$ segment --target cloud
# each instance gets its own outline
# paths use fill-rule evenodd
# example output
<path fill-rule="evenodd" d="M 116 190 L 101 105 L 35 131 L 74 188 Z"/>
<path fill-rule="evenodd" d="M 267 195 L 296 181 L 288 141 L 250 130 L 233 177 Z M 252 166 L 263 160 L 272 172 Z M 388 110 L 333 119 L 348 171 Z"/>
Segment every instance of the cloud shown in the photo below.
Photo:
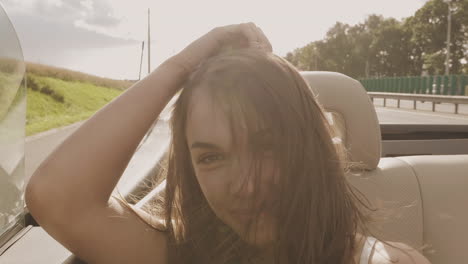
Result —
<path fill-rule="evenodd" d="M 115 16 L 112 8 L 109 2 L 100 0 L 101 1 L 94 1 L 89 0 L 85 1 L 81 1 L 82 5 L 88 7 L 91 11 L 86 17 L 84 21 L 85 22 L 90 25 L 93 25 L 107 27 L 111 27 L 119 25 L 122 19 Z"/>
<path fill-rule="evenodd" d="M 87 30 L 82 28 L 78 28 L 74 25 L 70 23 L 57 23 L 53 20 L 45 19 L 35 16 L 18 15 L 12 16 L 12 20 L 22 43 L 28 46 L 31 45 L 36 45 L 42 48 L 46 48 L 50 47 L 54 49 L 67 48 L 102 48 L 137 43 L 137 41 L 124 39 L 110 36 Z"/>
<path fill-rule="evenodd" d="M 119 26 L 123 18 L 116 16 L 113 8 L 109 0 L 20 0 L 1 0 L 11 15 L 26 15 L 38 17 L 51 21 L 73 25 L 104 34 L 104 29 L 111 29 Z"/>
<path fill-rule="evenodd" d="M 20 15 L 10 17 L 15 27 L 21 43 L 25 60 L 58 66 L 70 65 L 71 61 L 78 61 L 86 55 L 86 51 L 91 50 L 102 50 L 104 51 L 118 47 L 135 46 L 136 50 L 140 43 L 139 41 L 129 40 L 113 37 L 87 30 L 82 28 L 78 28 L 72 24 L 68 23 L 59 23 L 36 16 Z M 102 59 L 97 52 L 94 58 L 94 63 L 100 63 L 102 67 L 108 67 L 103 65 Z M 115 54 L 117 59 L 120 55 Z M 79 69 L 84 71 L 86 69 Z"/>
<path fill-rule="evenodd" d="M 112 8 L 106 0 L 86 0 L 82 1 L 70 0 L 0 0 L 5 7 L 16 30 L 23 48 L 24 54 L 26 60 L 38 61 L 45 57 L 52 59 L 62 54 L 66 54 L 78 49 L 108 48 L 112 47 L 130 45 L 139 43 L 139 41 L 117 37 L 111 34 L 112 28 L 118 26 L 120 20 L 112 15 Z"/>

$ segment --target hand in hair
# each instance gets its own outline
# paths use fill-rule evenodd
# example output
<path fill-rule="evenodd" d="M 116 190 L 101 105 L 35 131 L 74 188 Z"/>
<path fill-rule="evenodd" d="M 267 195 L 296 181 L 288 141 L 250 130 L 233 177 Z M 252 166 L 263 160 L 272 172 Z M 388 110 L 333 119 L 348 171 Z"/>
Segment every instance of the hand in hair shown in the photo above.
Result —
<path fill-rule="evenodd" d="M 247 23 L 237 24 L 220 27 L 216 27 L 201 37 L 194 41 L 179 53 L 169 60 L 181 67 L 189 74 L 203 61 L 225 49 L 234 48 L 256 48 L 268 52 L 272 52 L 272 47 L 269 41 L 261 29 L 251 22 Z"/>

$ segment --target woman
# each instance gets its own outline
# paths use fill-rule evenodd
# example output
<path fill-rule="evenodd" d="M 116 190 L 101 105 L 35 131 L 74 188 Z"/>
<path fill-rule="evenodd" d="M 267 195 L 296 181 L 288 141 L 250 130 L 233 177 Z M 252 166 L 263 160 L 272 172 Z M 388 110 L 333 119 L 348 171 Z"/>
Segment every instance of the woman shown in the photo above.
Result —
<path fill-rule="evenodd" d="M 419 252 L 404 245 L 384 242 L 374 243 L 368 232 L 365 206 L 347 183 L 344 175 L 348 165 L 342 151 L 331 140 L 332 131 L 327 122 L 322 108 L 317 104 L 311 91 L 293 66 L 273 54 L 270 43 L 261 30 L 251 23 L 216 28 L 192 43 L 178 54 L 169 59 L 143 80 L 137 83 L 94 115 L 48 157 L 32 177 L 27 187 L 26 200 L 31 213 L 47 232 L 82 259 L 91 263 L 429 263 Z M 173 135 L 166 176 L 167 184 L 162 207 L 153 206 L 153 216 L 110 197 L 111 193 L 143 136 L 168 102 L 183 87 L 171 120 Z M 164 218 L 163 225 L 158 225 L 157 217 Z"/>

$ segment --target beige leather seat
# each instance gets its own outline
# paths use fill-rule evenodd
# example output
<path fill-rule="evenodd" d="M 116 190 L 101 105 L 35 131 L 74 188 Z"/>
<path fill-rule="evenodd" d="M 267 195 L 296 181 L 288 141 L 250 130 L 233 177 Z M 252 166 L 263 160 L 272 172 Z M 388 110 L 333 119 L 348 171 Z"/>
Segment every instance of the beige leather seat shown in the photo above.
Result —
<path fill-rule="evenodd" d="M 374 224 L 372 229 L 384 240 L 403 242 L 417 249 L 425 244 L 430 246 L 421 252 L 434 264 L 441 263 L 467 263 L 468 257 L 468 155 L 413 156 L 381 158 L 381 137 L 380 128 L 375 109 L 365 90 L 359 82 L 342 74 L 327 72 L 301 72 L 325 109 L 333 114 L 332 124 L 341 131 L 338 135 L 349 150 L 352 161 L 363 162 L 358 174 L 352 172 L 348 175 L 350 182 L 362 192 L 374 206 L 386 208 L 388 219 Z"/>

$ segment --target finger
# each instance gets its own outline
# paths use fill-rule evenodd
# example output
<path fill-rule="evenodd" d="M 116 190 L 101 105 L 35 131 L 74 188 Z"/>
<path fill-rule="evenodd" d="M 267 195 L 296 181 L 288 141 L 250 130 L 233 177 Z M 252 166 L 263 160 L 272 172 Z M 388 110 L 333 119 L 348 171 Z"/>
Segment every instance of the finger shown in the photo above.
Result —
<path fill-rule="evenodd" d="M 270 42 L 264 33 L 261 29 L 262 28 L 256 27 L 257 32 L 258 36 L 262 45 L 267 52 L 272 52 L 272 46 Z"/>
<path fill-rule="evenodd" d="M 241 24 L 241 28 L 242 32 L 247 39 L 249 46 L 254 47 L 258 47 L 260 42 L 259 43 L 258 35 L 255 24 L 251 22 L 247 23 Z"/>
<path fill-rule="evenodd" d="M 222 27 L 224 35 L 220 37 L 220 41 L 223 45 L 228 44 L 236 44 L 240 46 L 241 47 L 248 47 L 250 44 L 251 39 L 255 37 L 252 31 L 248 29 L 248 27 L 247 23 L 242 23 L 244 24 L 235 24 Z"/>

